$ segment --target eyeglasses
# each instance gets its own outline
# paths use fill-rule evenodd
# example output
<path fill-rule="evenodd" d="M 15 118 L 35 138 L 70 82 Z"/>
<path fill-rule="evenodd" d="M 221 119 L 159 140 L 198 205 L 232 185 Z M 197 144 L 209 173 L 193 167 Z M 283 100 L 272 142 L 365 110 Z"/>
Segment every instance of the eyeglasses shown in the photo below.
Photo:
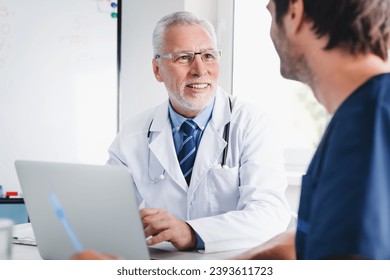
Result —
<path fill-rule="evenodd" d="M 205 50 L 207 51 L 197 52 L 182 52 L 167 54 L 159 54 L 155 55 L 155 59 L 166 58 L 167 58 L 171 59 L 174 63 L 182 65 L 191 65 L 195 58 L 195 55 L 200 55 L 203 62 L 207 64 L 211 64 L 217 62 L 221 56 L 222 55 L 222 51 L 218 50 Z"/>

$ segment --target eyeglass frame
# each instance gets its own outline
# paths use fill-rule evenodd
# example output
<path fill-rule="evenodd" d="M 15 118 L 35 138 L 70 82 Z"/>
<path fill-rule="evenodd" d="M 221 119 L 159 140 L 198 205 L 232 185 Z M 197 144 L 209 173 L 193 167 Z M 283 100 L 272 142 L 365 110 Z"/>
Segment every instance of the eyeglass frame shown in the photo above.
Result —
<path fill-rule="evenodd" d="M 173 63 L 181 65 L 191 65 L 195 59 L 195 55 L 200 55 L 202 62 L 207 64 L 219 61 L 219 60 L 222 55 L 222 50 L 211 49 L 210 50 L 206 50 L 199 52 L 195 52 L 187 51 L 179 52 L 164 54 L 156 54 L 154 58 L 156 59 L 165 58 L 171 59 Z M 193 58 L 190 62 L 183 63 L 177 62 L 180 57 L 175 60 L 174 59 L 174 55 L 178 55 L 177 54 L 187 55 Z M 203 55 L 208 53 L 209 51 L 215 52 L 217 55 L 213 61 L 204 61 L 203 59 Z"/>

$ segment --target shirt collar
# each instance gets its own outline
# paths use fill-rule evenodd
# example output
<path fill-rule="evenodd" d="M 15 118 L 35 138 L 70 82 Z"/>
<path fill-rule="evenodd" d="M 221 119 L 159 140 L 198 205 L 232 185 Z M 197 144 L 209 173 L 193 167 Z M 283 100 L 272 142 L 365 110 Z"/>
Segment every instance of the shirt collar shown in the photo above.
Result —
<path fill-rule="evenodd" d="M 199 115 L 192 119 L 198 126 L 202 131 L 203 131 L 211 118 L 212 113 L 215 101 L 215 97 L 214 97 L 207 106 Z M 169 104 L 169 114 L 171 122 L 172 128 L 174 131 L 178 131 L 180 128 L 183 122 L 187 120 L 188 119 L 184 117 L 176 112 L 173 108 L 170 101 Z"/>

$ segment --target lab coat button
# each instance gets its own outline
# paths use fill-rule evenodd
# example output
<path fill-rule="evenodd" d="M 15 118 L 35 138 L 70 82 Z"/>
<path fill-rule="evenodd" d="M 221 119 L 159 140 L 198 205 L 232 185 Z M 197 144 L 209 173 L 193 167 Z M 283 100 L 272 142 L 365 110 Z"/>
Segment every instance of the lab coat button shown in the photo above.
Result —
<path fill-rule="evenodd" d="M 192 202 L 189 202 L 189 205 L 192 205 Z"/>

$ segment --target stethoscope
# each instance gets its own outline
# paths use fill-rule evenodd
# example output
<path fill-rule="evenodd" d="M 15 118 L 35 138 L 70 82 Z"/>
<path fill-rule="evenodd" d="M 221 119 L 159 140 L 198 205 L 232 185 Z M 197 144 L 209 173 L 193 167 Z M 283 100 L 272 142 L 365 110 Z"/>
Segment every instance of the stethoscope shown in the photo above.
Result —
<path fill-rule="evenodd" d="M 226 142 L 226 145 L 223 151 L 222 159 L 220 165 L 217 165 L 221 168 L 225 168 L 225 169 L 229 168 L 226 164 L 228 150 L 230 133 L 230 121 L 225 125 L 224 129 L 223 138 Z M 156 183 L 161 181 L 165 179 L 165 170 L 164 168 L 162 172 L 157 178 L 153 178 L 150 173 L 150 148 L 148 148 L 148 174 L 151 181 L 151 182 Z M 148 147 L 150 144 L 150 138 L 151 130 L 150 130 L 153 123 L 154 119 L 152 119 L 149 125 L 147 134 L 148 142 Z M 230 113 L 232 113 L 232 102 L 230 98 L 231 97 L 228 98 L 229 102 Z"/>

